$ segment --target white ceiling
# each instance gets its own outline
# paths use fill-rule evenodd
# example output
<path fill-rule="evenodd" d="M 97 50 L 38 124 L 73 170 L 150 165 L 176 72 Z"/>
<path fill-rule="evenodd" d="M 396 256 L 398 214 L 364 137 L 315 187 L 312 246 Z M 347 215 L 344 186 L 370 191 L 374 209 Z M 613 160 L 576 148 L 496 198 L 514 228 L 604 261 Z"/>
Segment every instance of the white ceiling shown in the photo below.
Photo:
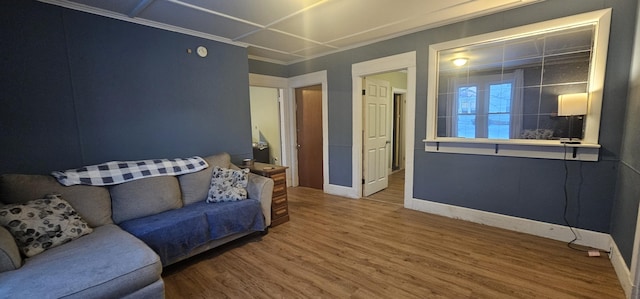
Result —
<path fill-rule="evenodd" d="M 475 17 L 530 4 L 541 0 L 337 0 L 110 0 L 39 0 L 44 2 L 114 18 L 201 37 L 218 41 L 248 47 L 249 58 L 284 64 L 289 64 L 386 39 Z"/>

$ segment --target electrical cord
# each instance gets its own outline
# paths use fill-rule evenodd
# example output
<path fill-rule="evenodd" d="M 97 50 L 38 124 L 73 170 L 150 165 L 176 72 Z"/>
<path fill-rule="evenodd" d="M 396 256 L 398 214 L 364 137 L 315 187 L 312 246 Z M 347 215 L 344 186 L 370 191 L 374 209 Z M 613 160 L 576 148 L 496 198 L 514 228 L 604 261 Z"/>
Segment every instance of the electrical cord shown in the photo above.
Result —
<path fill-rule="evenodd" d="M 579 167 L 580 179 L 578 184 L 579 188 L 578 187 L 577 202 L 577 208 L 576 221 L 577 223 L 580 218 L 581 214 L 581 202 L 582 186 L 584 181 L 583 166 L 583 161 L 579 161 Z"/>
<path fill-rule="evenodd" d="M 564 207 L 563 218 L 567 226 L 568 226 L 574 237 L 574 238 L 566 244 L 571 249 L 578 251 L 584 252 L 588 252 L 591 250 L 587 250 L 577 247 L 574 243 L 579 239 L 574 229 L 569 223 L 567 218 L 568 206 L 568 181 L 569 173 L 567 157 L 567 147 L 564 143 L 564 155 L 563 160 L 565 172 L 563 189 L 564 193 Z M 580 214 L 580 203 L 581 191 L 584 178 L 582 166 L 582 162 L 580 162 L 580 178 L 579 185 L 577 203 L 578 201 L 578 212 L 577 217 L 579 220 Z M 610 252 L 608 251 L 596 249 L 605 253 L 610 254 Z"/>
<path fill-rule="evenodd" d="M 567 147 L 564 143 L 564 155 L 563 160 L 565 173 L 564 178 L 563 190 L 564 192 L 564 207 L 563 218 L 567 226 L 568 226 L 574 237 L 573 239 L 567 243 L 567 246 L 572 249 L 584 252 L 588 251 L 573 246 L 574 242 L 577 241 L 578 237 L 572 226 L 569 223 L 567 218 L 568 206 L 568 180 L 569 174 L 567 158 Z"/>

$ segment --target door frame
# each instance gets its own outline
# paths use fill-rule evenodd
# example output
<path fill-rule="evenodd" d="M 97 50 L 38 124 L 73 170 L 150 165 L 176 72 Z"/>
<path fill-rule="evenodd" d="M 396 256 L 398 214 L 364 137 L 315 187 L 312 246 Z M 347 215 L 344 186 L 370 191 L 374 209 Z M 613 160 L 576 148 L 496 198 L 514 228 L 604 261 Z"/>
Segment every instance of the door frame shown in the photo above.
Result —
<path fill-rule="evenodd" d="M 254 86 L 278 88 L 284 91 L 280 99 L 280 116 L 281 122 L 280 127 L 281 137 L 282 165 L 290 167 L 286 171 L 287 179 L 287 186 L 298 186 L 298 171 L 297 158 L 296 135 L 295 92 L 295 88 L 317 85 L 322 85 L 322 114 L 323 146 L 323 188 L 328 194 L 329 180 L 328 145 L 328 100 L 327 71 L 325 70 L 289 78 L 279 77 L 249 73 L 249 85 Z"/>
<path fill-rule="evenodd" d="M 288 121 L 286 112 L 288 103 L 288 94 L 287 90 L 288 86 L 288 81 L 286 78 L 271 76 L 249 73 L 249 85 L 254 86 L 272 88 L 276 88 L 283 91 L 279 96 L 280 131 L 281 165 L 291 167 L 291 154 L 288 147 L 291 142 L 288 138 L 287 130 L 288 126 Z M 291 186 L 292 179 L 291 178 L 291 171 L 287 168 L 286 175 L 287 186 Z"/>
<path fill-rule="evenodd" d="M 363 105 L 362 92 L 363 87 L 362 82 L 363 77 L 376 74 L 400 70 L 407 70 L 407 87 L 405 112 L 405 175 L 404 198 L 404 207 L 410 207 L 413 194 L 414 152 L 415 126 L 416 84 L 416 51 L 405 53 L 357 63 L 352 65 L 352 111 L 353 109 L 352 120 L 353 132 L 352 139 L 353 144 L 352 151 L 352 185 L 350 197 L 357 198 L 361 198 L 363 193 L 362 178 L 362 151 L 363 147 L 362 134 Z"/>
<path fill-rule="evenodd" d="M 399 88 L 392 87 L 392 97 L 391 104 L 392 118 L 395 118 L 396 110 L 395 111 L 394 98 L 397 93 L 398 94 L 402 95 L 402 99 L 406 100 L 407 94 L 407 90 Z M 406 108 L 404 103 L 401 103 L 402 110 L 401 113 L 402 117 L 401 122 L 404 118 L 406 113 Z M 393 124 L 395 123 L 392 119 L 392 125 L 391 123 L 392 131 L 391 137 L 393 141 L 395 134 L 395 127 Z M 404 132 L 405 127 L 400 130 L 405 140 L 406 140 L 406 132 Z M 393 171 L 392 169 L 393 167 L 393 157 L 391 159 L 391 164 L 390 175 Z M 403 170 L 407 161 L 402 162 L 402 167 L 398 170 Z M 401 149 L 406 151 L 403 145 Z M 402 159 L 406 159 L 403 154 Z M 392 147 L 396 145 L 392 143 Z M 393 150 L 391 154 L 393 156 Z"/>
<path fill-rule="evenodd" d="M 290 142 L 287 146 L 290 154 L 291 186 L 298 186 L 298 164 L 297 157 L 296 124 L 295 89 L 298 88 L 316 85 L 321 85 L 322 93 L 322 118 L 323 174 L 323 190 L 327 192 L 329 184 L 328 137 L 328 99 L 327 70 L 316 72 L 288 78 L 288 88 L 287 111 L 286 115 L 287 121 L 287 134 Z"/>

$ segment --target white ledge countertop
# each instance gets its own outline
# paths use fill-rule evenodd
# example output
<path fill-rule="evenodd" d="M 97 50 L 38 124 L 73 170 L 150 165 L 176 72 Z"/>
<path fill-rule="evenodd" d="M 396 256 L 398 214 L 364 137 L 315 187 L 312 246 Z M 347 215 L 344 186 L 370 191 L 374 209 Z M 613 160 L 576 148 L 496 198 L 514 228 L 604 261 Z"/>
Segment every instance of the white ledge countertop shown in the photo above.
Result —
<path fill-rule="evenodd" d="M 490 139 L 480 138 L 476 139 L 466 138 L 441 137 L 433 139 L 424 139 L 425 147 L 425 151 L 430 152 L 436 152 L 483 155 L 533 158 L 590 161 L 598 161 L 600 144 L 586 143 L 563 143 L 559 140 L 509 139 Z"/>

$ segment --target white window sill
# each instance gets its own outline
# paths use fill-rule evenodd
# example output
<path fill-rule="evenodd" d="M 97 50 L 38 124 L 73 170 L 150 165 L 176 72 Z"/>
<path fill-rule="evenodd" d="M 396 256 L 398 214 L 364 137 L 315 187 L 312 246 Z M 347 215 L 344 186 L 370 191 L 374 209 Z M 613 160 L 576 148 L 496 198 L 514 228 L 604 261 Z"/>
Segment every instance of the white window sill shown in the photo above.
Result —
<path fill-rule="evenodd" d="M 600 145 L 596 144 L 583 143 L 577 144 L 568 144 L 562 143 L 558 140 L 517 140 L 483 139 L 445 138 L 439 138 L 435 139 L 427 139 L 423 140 L 426 152 L 454 153 L 496 156 L 520 157 L 550 159 L 589 161 L 598 161 Z"/>

